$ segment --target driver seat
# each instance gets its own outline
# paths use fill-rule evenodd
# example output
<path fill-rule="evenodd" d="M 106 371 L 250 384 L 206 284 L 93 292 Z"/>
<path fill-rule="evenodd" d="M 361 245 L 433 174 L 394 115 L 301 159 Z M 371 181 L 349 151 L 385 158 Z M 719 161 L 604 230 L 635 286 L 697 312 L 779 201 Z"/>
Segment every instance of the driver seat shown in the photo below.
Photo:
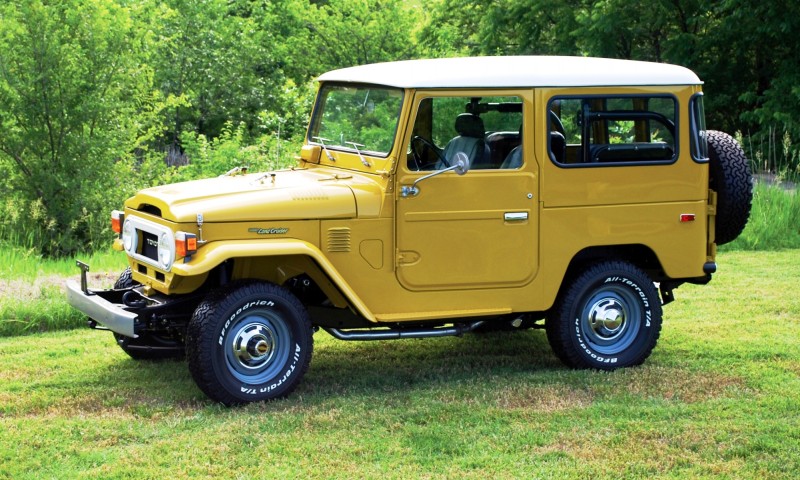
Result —
<path fill-rule="evenodd" d="M 455 129 L 458 134 L 458 136 L 449 141 L 443 152 L 444 157 L 450 165 L 446 165 L 441 160 L 437 161 L 436 168 L 438 170 L 452 166 L 452 161 L 456 153 L 463 152 L 469 157 L 469 168 L 482 168 L 483 163 L 489 158 L 488 149 L 485 143 L 484 137 L 485 133 L 483 122 L 479 116 L 469 113 L 462 113 L 457 116 L 455 123 Z"/>

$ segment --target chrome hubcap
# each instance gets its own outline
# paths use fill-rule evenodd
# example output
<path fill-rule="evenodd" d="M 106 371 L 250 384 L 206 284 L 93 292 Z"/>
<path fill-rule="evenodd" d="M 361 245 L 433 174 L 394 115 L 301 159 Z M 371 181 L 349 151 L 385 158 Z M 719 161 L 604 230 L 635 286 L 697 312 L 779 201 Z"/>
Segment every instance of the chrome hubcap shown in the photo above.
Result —
<path fill-rule="evenodd" d="M 276 347 L 275 333 L 265 325 L 260 323 L 251 323 L 241 328 L 233 338 L 232 343 L 232 350 L 235 358 L 240 366 L 249 369 L 256 369 L 260 368 L 271 361 L 275 351 Z"/>
<path fill-rule="evenodd" d="M 604 298 L 594 303 L 589 310 L 589 325 L 597 337 L 606 340 L 612 340 L 621 335 L 625 328 L 628 315 L 624 306 L 619 302 L 612 298 Z"/>
<path fill-rule="evenodd" d="M 580 330 L 584 340 L 589 348 L 599 355 L 614 355 L 623 351 L 632 345 L 640 331 L 643 319 L 643 311 L 640 307 L 641 303 L 636 293 L 629 288 L 617 285 L 606 285 L 587 299 L 586 303 L 580 314 Z"/>

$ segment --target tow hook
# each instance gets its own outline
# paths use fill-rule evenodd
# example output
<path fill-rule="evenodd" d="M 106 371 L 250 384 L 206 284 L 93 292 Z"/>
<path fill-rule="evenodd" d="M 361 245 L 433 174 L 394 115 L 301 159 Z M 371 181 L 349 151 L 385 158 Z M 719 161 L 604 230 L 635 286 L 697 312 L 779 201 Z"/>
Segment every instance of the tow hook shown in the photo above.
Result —
<path fill-rule="evenodd" d="M 131 308 L 137 308 L 135 309 L 144 308 L 147 304 L 146 299 L 140 294 L 133 290 L 124 293 L 122 299 L 124 305 Z"/>

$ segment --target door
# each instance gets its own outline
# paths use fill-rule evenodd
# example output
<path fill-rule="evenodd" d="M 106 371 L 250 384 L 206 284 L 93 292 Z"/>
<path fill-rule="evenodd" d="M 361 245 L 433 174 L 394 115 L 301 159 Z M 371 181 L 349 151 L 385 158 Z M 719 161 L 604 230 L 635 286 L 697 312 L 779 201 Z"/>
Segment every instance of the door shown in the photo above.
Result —
<path fill-rule="evenodd" d="M 399 282 L 408 290 L 478 289 L 512 287 L 527 284 L 534 278 L 538 267 L 538 191 L 537 166 L 532 153 L 532 103 L 525 93 L 513 92 L 467 95 L 460 92 L 456 95 L 416 93 L 415 124 L 407 136 L 409 145 L 407 162 L 398 168 L 399 185 L 409 187 L 416 181 L 416 194 L 399 195 L 397 206 L 397 274 Z M 467 156 L 471 165 L 466 174 L 449 171 L 420 180 L 455 163 L 455 155 L 460 152 Z"/>

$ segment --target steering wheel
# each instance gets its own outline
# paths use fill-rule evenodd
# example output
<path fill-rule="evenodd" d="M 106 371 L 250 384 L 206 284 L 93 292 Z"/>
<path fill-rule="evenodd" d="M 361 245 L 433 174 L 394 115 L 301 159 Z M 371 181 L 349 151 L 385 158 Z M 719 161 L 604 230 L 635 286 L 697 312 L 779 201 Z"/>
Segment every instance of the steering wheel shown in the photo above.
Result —
<path fill-rule="evenodd" d="M 412 156 L 418 171 L 421 170 L 426 170 L 430 163 L 424 163 L 423 158 L 418 148 L 418 144 L 422 144 L 422 146 L 431 149 L 437 157 L 446 167 L 450 166 L 442 151 L 429 140 L 420 136 L 416 135 L 412 137 L 410 144 Z"/>
<path fill-rule="evenodd" d="M 566 137 L 565 132 L 562 121 L 554 111 L 549 110 L 549 119 L 552 126 L 558 132 Z"/>

